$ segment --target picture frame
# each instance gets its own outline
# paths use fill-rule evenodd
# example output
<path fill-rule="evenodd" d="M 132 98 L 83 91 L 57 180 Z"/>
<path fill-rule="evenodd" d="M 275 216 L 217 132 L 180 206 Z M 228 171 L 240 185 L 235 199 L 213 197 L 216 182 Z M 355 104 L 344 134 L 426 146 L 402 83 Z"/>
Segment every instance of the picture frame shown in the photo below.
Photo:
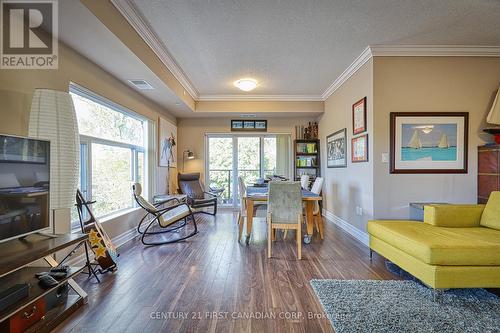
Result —
<path fill-rule="evenodd" d="M 391 112 L 390 117 L 390 174 L 459 174 L 468 172 L 468 138 L 469 112 Z"/>
<path fill-rule="evenodd" d="M 364 132 L 367 130 L 367 97 L 364 97 L 352 105 L 352 112 L 353 132 L 353 136 Z"/>
<path fill-rule="evenodd" d="M 331 134 L 326 137 L 327 161 L 327 168 L 343 168 L 347 167 L 347 127 Z"/>
<path fill-rule="evenodd" d="M 369 150 L 368 139 L 368 134 L 363 134 L 363 135 L 356 137 L 352 138 L 351 141 L 351 162 L 353 163 L 368 162 L 369 160 L 369 155 L 368 148 Z"/>
<path fill-rule="evenodd" d="M 235 119 L 237 120 L 231 120 L 231 131 L 237 131 L 258 132 L 267 132 L 267 120 L 241 120 Z"/>
<path fill-rule="evenodd" d="M 177 127 L 169 121 L 161 117 L 158 117 L 158 165 L 161 167 L 177 167 Z"/>

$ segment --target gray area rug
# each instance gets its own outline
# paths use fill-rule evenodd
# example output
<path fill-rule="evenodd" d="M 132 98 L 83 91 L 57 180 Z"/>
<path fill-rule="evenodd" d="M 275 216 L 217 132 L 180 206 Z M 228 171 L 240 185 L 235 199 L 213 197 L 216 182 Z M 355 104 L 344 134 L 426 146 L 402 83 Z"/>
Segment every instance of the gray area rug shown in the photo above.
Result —
<path fill-rule="evenodd" d="M 500 332 L 500 298 L 482 289 L 454 289 L 441 293 L 434 302 L 432 290 L 413 281 L 345 280 L 311 280 L 311 284 L 325 311 L 336 333 L 367 332 L 382 332 L 386 333 L 409 332 L 477 332 L 483 333 Z"/>

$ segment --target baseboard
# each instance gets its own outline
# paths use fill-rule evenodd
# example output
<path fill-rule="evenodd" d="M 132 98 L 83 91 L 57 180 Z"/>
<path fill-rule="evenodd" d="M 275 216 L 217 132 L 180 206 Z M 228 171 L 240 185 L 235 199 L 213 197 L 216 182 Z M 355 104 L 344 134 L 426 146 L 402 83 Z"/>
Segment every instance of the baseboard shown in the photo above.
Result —
<path fill-rule="evenodd" d="M 322 210 L 323 215 L 326 219 L 328 221 L 334 224 L 339 227 L 357 240 L 365 246 L 369 246 L 369 238 L 368 234 L 360 230 L 341 218 L 337 216 L 329 211 L 325 209 Z"/>
<path fill-rule="evenodd" d="M 114 247 L 118 248 L 122 246 L 137 236 L 137 231 L 136 227 L 130 229 L 119 235 L 112 238 L 112 243 L 116 246 Z M 81 266 L 85 265 L 85 253 L 84 253 L 79 254 L 79 255 L 69 259 L 65 264 L 69 266 Z M 89 255 L 91 255 L 90 252 Z M 83 246 L 82 249 L 84 248 Z"/>

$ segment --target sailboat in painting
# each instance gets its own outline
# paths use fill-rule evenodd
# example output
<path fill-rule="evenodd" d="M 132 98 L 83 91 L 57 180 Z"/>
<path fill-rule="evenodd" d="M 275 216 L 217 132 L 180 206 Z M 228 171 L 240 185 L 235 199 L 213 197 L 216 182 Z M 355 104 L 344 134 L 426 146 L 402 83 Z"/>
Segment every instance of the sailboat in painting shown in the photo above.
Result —
<path fill-rule="evenodd" d="M 441 137 L 440 141 L 438 145 L 439 148 L 449 148 L 450 146 L 449 144 L 447 135 L 443 133 Z"/>
<path fill-rule="evenodd" d="M 411 139 L 408 145 L 409 148 L 419 149 L 422 148 L 422 145 L 419 134 L 418 135 L 418 130 L 415 130 Z"/>

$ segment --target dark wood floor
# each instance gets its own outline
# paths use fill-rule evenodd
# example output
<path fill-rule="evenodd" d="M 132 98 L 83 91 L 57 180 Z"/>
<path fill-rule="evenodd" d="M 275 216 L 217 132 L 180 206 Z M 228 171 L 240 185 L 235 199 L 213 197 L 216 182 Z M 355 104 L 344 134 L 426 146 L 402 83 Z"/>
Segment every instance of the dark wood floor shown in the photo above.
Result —
<path fill-rule="evenodd" d="M 266 229 L 264 220 L 255 220 L 253 235 L 249 247 L 237 242 L 236 214 L 220 212 L 216 218 L 202 214 L 198 214 L 199 234 L 183 243 L 144 248 L 137 238 L 120 248 L 119 268 L 117 272 L 103 276 L 100 284 L 81 275 L 80 283 L 89 294 L 89 303 L 57 328 L 58 332 L 333 332 L 309 283 L 310 279 L 398 279 L 385 269 L 383 259 L 376 255 L 370 263 L 369 249 L 330 223 L 325 223 L 325 238 L 323 242 L 315 236 L 311 244 L 303 246 L 302 261 L 296 260 L 296 245 L 291 232 L 285 241 L 280 236 L 273 246 L 273 259 L 266 259 Z"/>

